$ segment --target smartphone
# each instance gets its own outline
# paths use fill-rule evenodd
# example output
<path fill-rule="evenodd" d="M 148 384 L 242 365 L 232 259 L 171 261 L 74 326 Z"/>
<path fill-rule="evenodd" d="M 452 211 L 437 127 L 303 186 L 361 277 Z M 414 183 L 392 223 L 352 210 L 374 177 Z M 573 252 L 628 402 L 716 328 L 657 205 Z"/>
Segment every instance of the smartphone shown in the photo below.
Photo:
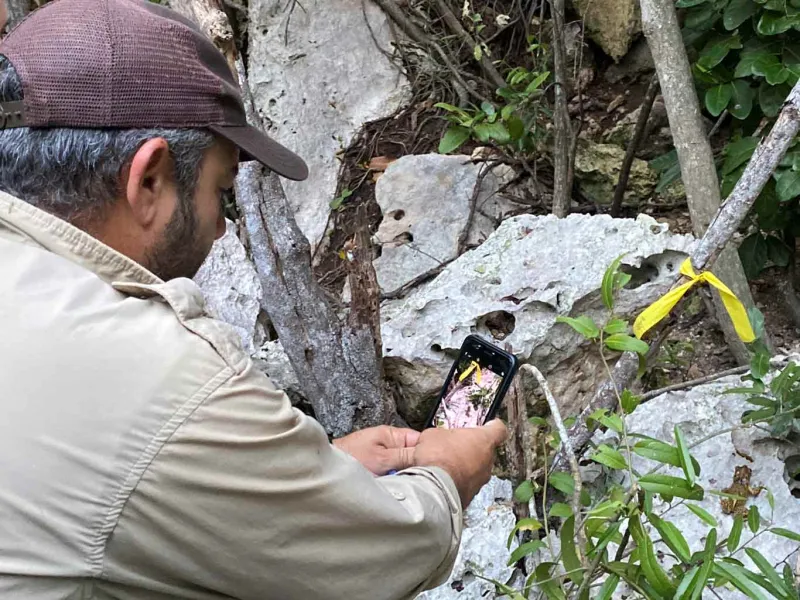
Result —
<path fill-rule="evenodd" d="M 470 335 L 464 340 L 458 357 L 451 368 L 437 401 L 427 420 L 426 428 L 435 427 L 448 429 L 480 426 L 495 418 L 503 398 L 508 390 L 518 367 L 517 361 L 514 356 L 476 335 Z"/>

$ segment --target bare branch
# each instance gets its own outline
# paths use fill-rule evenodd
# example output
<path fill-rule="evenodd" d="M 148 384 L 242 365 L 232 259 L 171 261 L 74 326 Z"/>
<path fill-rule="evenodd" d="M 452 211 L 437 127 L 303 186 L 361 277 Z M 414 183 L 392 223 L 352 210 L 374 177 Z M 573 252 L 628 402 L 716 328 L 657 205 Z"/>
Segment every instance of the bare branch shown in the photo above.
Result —
<path fill-rule="evenodd" d="M 555 82 L 554 131 L 555 135 L 554 148 L 554 165 L 553 214 L 560 218 L 564 218 L 569 214 L 572 199 L 573 149 L 573 133 L 567 105 L 568 99 L 568 71 L 564 38 L 564 24 L 565 4 L 564 0 L 550 0 L 553 22 L 553 42 Z"/>

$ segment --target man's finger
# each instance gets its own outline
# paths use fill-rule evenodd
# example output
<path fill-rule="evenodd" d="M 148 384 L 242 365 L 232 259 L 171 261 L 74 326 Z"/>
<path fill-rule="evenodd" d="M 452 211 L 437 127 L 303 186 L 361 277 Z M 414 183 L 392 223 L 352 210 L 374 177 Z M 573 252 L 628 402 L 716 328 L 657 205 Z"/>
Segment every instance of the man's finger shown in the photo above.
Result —
<path fill-rule="evenodd" d="M 397 447 L 389 450 L 389 458 L 390 466 L 389 470 L 399 471 L 414 466 L 414 447 Z"/>
<path fill-rule="evenodd" d="M 391 443 L 390 448 L 400 448 L 413 447 L 417 445 L 420 436 L 420 432 L 407 428 L 397 428 L 393 427 L 390 428 L 391 436 Z"/>
<path fill-rule="evenodd" d="M 490 435 L 495 447 L 500 446 L 506 439 L 508 435 L 508 431 L 506 425 L 499 419 L 494 419 L 483 426 L 483 428 Z"/>

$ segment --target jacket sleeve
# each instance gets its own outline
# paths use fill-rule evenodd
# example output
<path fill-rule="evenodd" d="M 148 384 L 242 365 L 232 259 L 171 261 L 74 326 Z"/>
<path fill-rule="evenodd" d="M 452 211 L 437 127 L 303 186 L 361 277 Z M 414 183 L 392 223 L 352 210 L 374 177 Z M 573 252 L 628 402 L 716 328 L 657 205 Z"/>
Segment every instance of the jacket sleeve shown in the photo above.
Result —
<path fill-rule="evenodd" d="M 409 599 L 447 579 L 455 559 L 461 534 L 461 509 L 456 489 L 448 474 L 437 468 L 413 468 L 388 477 L 376 478 L 354 459 L 331 445 L 321 425 L 292 407 L 287 397 L 251 365 L 245 372 L 230 378 L 201 402 L 158 452 L 125 504 L 106 548 L 104 576 L 167 594 L 189 589 L 210 589 L 225 597 L 244 599 Z"/>

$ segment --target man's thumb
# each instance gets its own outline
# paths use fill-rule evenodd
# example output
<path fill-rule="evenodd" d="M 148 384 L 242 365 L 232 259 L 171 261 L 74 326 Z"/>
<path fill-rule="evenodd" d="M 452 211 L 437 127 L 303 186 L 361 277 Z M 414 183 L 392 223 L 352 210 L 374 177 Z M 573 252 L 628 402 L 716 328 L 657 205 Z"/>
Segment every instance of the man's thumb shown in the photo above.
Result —
<path fill-rule="evenodd" d="M 499 419 L 494 419 L 483 426 L 483 427 L 489 434 L 495 446 L 501 445 L 506 439 L 508 435 L 508 431 L 506 425 Z"/>

